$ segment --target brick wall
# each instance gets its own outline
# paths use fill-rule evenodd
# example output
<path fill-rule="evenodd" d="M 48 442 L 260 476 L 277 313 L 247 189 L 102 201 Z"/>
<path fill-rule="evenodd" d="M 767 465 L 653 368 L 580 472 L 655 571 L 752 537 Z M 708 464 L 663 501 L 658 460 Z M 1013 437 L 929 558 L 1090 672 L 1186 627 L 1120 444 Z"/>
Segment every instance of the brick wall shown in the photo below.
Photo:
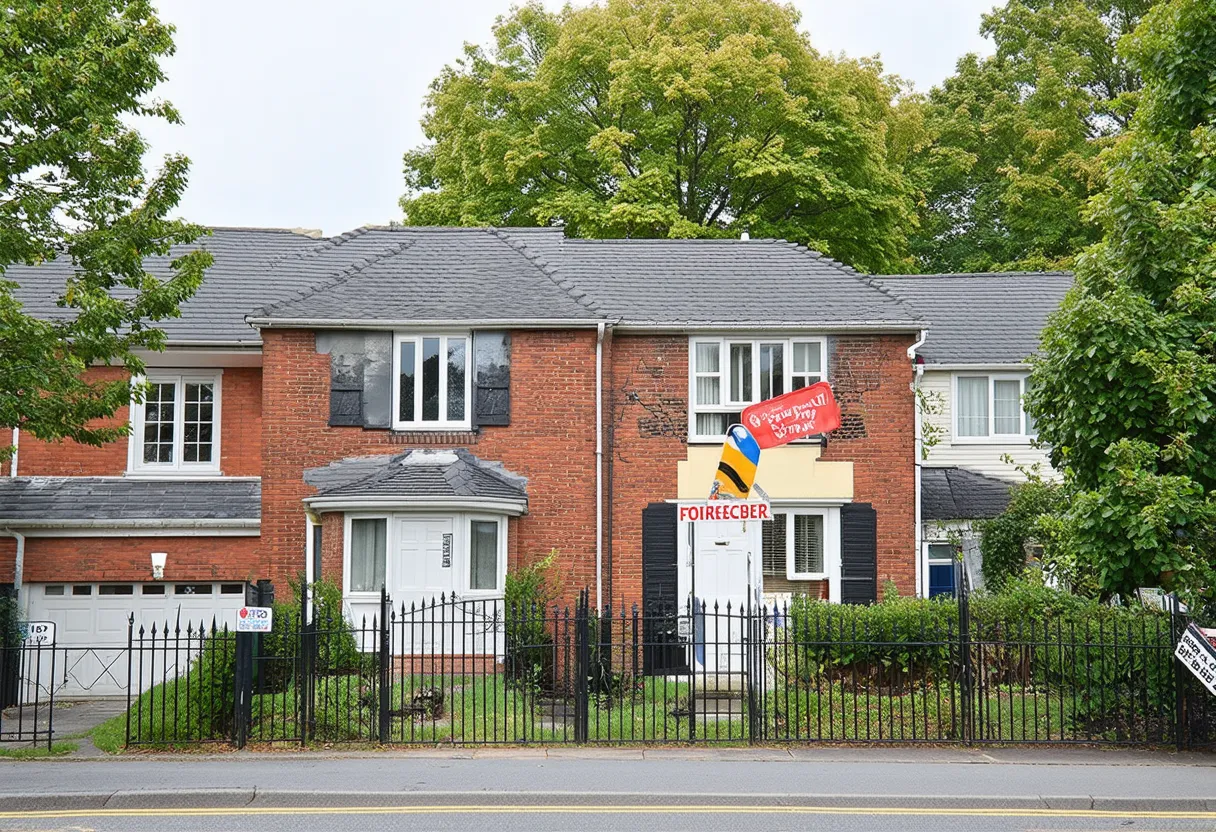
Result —
<path fill-rule="evenodd" d="M 881 597 L 884 581 L 894 581 L 901 595 L 915 595 L 915 475 L 913 370 L 906 351 L 914 339 L 909 336 L 845 336 L 829 339 L 829 379 L 842 410 L 842 427 L 833 433 L 822 457 L 826 460 L 851 461 L 854 468 L 854 501 L 871 503 L 877 512 L 878 564 L 878 590 Z"/>
<path fill-rule="evenodd" d="M 221 382 L 221 470 L 227 476 L 258 476 L 261 471 L 261 408 L 262 386 L 260 368 L 225 368 Z M 120 476 L 127 470 L 128 442 L 125 438 L 98 448 L 67 440 L 60 442 L 44 442 L 37 440 L 27 432 L 22 432 L 19 442 L 18 476 Z M 125 377 L 122 368 L 92 368 L 88 375 L 99 380 Z M 107 424 L 124 424 L 129 418 L 129 407 L 122 407 Z M 8 465 L 2 473 L 8 475 Z"/>
<path fill-rule="evenodd" d="M 829 378 L 843 409 L 843 426 L 832 438 L 822 458 L 854 462 L 854 501 L 872 503 L 878 514 L 878 581 L 894 580 L 901 594 L 915 593 L 913 398 L 910 388 L 912 369 L 906 353 L 913 340 L 910 336 L 846 336 L 829 339 Z M 673 498 L 677 495 L 677 463 L 687 455 L 688 343 L 687 336 L 617 335 L 611 343 L 611 414 L 614 421 L 612 477 L 612 592 L 615 603 L 641 601 L 641 513 L 646 504 Z"/>
<path fill-rule="evenodd" d="M 559 550 L 559 573 L 568 589 L 594 584 L 595 448 L 594 423 L 595 331 L 520 331 L 512 333 L 511 425 L 484 428 L 477 434 L 454 434 L 440 438 L 350 427 L 329 427 L 329 356 L 316 354 L 313 332 L 294 330 L 263 331 L 263 500 L 261 560 L 268 576 L 280 583 L 304 569 L 305 520 L 301 500 L 314 491 L 303 482 L 303 470 L 350 456 L 399 453 L 417 445 L 466 447 L 481 459 L 500 461 L 510 470 L 528 478 L 529 514 L 509 524 L 510 565 L 544 556 L 552 549 Z M 342 555 L 341 525 L 336 518 L 325 522 L 322 569 L 338 579 Z"/>
<path fill-rule="evenodd" d="M 616 335 L 611 342 L 611 371 L 610 414 L 614 424 L 612 447 L 612 598 L 615 603 L 642 603 L 641 516 L 646 504 L 677 497 L 677 463 L 687 456 L 688 412 L 688 336 Z"/>
<path fill-rule="evenodd" d="M 24 582 L 84 581 L 145 581 L 151 579 L 150 553 L 155 551 L 168 553 L 164 579 L 171 581 L 245 580 L 259 578 L 256 559 L 258 537 L 154 537 L 42 538 L 26 537 Z"/>
<path fill-rule="evenodd" d="M 13 582 L 15 578 L 16 541 L 14 538 L 0 537 L 0 584 Z"/>

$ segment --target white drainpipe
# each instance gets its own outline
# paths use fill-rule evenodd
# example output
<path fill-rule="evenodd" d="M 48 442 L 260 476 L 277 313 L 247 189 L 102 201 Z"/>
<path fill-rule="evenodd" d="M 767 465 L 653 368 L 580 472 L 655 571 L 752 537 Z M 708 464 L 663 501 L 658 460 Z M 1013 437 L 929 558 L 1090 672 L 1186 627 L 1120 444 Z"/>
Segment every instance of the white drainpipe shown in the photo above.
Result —
<path fill-rule="evenodd" d="M 596 611 L 602 610 L 603 558 L 603 439 L 602 413 L 603 343 L 606 325 L 602 322 L 597 325 L 596 356 L 596 389 L 595 393 L 596 453 Z"/>
<path fill-rule="evenodd" d="M 919 391 L 924 365 L 920 363 L 914 363 L 915 369 L 915 378 L 913 383 L 914 403 L 914 522 L 916 593 L 918 597 L 928 596 L 925 584 L 924 567 L 921 492 L 923 437 L 922 414 L 918 399 L 916 395 Z M 921 330 L 919 340 L 908 348 L 908 356 L 912 361 L 916 362 L 916 352 L 924 343 L 927 338 L 928 330 Z"/>
<path fill-rule="evenodd" d="M 16 550 L 14 570 L 14 586 L 18 599 L 19 604 L 23 602 L 21 592 L 23 581 L 23 568 L 25 552 L 25 545 L 26 539 L 24 535 L 6 528 L 7 529 L 0 529 L 0 533 L 12 537 L 16 540 Z M 24 604 L 24 608 L 28 610 L 28 604 Z"/>
<path fill-rule="evenodd" d="M 13 427 L 11 436 L 12 454 L 10 462 L 10 477 L 14 478 L 18 476 L 18 463 L 19 443 L 20 431 L 19 427 Z"/>

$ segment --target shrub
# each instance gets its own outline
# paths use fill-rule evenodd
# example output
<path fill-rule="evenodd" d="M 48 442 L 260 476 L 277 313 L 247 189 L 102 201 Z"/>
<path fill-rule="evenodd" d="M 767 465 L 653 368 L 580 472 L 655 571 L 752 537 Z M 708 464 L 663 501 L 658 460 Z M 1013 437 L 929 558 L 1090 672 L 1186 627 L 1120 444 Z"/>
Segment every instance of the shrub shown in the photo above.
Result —
<path fill-rule="evenodd" d="M 550 607 L 557 599 L 557 589 L 553 584 L 551 571 L 557 559 L 557 551 L 553 550 L 543 559 L 508 573 L 504 587 L 505 625 L 505 662 L 508 683 L 523 688 L 539 688 L 553 678 L 553 639 L 550 629 Z"/>
<path fill-rule="evenodd" d="M 1078 718 L 1101 719 L 1118 693 L 1120 702 L 1133 702 L 1150 710 L 1168 705 L 1173 695 L 1169 616 L 1143 607 L 1113 607 L 1045 586 L 1042 581 L 1029 577 L 1007 582 L 1002 593 L 977 593 L 970 598 L 971 663 L 978 680 L 989 686 L 1068 691 Z M 914 684 L 958 681 L 960 639 L 958 604 L 952 599 L 895 598 L 872 606 L 838 605 L 799 596 L 788 608 L 788 618 L 778 619 L 769 658 L 788 684 L 806 687 L 837 681 L 895 689 Z"/>

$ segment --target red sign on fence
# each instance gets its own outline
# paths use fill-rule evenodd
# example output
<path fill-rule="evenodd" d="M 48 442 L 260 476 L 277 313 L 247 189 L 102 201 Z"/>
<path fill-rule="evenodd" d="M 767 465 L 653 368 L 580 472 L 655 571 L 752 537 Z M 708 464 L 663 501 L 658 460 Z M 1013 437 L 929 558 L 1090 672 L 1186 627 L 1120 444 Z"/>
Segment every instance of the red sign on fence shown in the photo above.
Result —
<path fill-rule="evenodd" d="M 841 423 L 840 409 L 827 382 L 820 382 L 753 405 L 743 411 L 741 422 L 749 430 L 761 449 L 779 446 L 795 440 L 826 433 L 838 428 Z"/>

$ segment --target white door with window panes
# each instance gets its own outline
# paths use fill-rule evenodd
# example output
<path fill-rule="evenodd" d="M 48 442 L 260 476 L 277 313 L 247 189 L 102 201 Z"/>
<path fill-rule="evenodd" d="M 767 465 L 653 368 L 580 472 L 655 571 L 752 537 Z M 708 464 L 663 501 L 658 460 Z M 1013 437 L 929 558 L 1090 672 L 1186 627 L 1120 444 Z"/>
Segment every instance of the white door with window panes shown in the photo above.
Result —
<path fill-rule="evenodd" d="M 380 586 L 385 586 L 393 604 L 394 649 L 400 654 L 421 650 L 484 655 L 487 651 L 501 652 L 502 596 L 506 563 L 506 517 L 471 514 L 423 515 L 404 512 L 378 516 L 348 516 L 346 556 L 346 595 L 349 616 L 357 628 L 380 614 Z"/>

